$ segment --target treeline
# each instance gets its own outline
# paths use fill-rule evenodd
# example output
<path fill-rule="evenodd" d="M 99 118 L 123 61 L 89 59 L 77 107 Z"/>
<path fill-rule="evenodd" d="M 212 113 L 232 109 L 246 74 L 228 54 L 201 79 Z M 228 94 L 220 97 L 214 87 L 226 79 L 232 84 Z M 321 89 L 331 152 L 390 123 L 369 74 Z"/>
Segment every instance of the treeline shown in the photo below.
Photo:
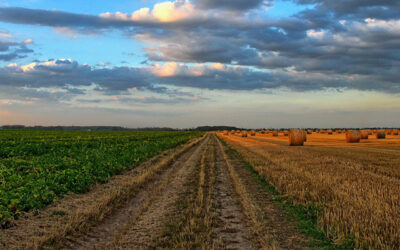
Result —
<path fill-rule="evenodd" d="M 2 129 L 15 129 L 38 130 L 53 130 L 84 131 L 178 131 L 178 129 L 176 129 L 165 127 L 156 127 L 134 128 L 128 128 L 117 126 L 34 126 L 14 125 L 6 125 L 0 127 Z"/>
<path fill-rule="evenodd" d="M 0 127 L 0 129 L 16 129 L 39 130 L 62 130 L 75 131 L 73 130 L 80 131 L 214 131 L 229 130 L 227 131 L 234 130 L 248 130 L 244 128 L 239 128 L 231 126 L 201 126 L 194 128 L 181 129 L 177 129 L 166 127 L 154 127 L 132 128 L 127 128 L 119 126 L 35 126 L 13 125 L 5 125 Z M 353 128 L 329 128 L 333 131 L 338 130 L 342 130 L 355 129 Z M 276 129 L 269 128 L 269 129 L 282 131 L 283 130 L 288 130 L 291 128 L 274 128 Z M 375 127 L 377 128 L 359 128 L 362 129 L 389 129 L 387 128 Z M 304 128 L 307 129 L 315 130 L 319 130 L 322 128 Z M 263 129 L 255 129 L 258 130 L 266 130 L 265 128 Z"/>
<path fill-rule="evenodd" d="M 212 131 L 229 130 L 242 130 L 236 127 L 228 126 L 200 126 L 200 127 L 189 129 L 187 130 L 204 131 Z"/>
<path fill-rule="evenodd" d="M 119 126 L 35 126 L 13 125 L 5 125 L 0 127 L 0 129 L 11 129 L 34 130 L 62 130 L 75 131 L 73 130 L 80 131 L 206 131 L 229 130 L 237 130 L 238 128 L 230 126 L 201 126 L 196 128 L 178 129 L 171 128 L 167 127 L 154 127 L 132 128 L 127 128 Z"/>

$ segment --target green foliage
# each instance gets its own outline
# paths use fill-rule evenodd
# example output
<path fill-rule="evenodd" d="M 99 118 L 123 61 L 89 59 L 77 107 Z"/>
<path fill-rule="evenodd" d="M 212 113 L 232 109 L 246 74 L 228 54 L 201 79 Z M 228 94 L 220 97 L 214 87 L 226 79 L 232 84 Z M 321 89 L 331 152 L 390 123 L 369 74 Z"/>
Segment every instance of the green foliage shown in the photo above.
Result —
<path fill-rule="evenodd" d="M 5 130 L 0 130 L 0 225 L 5 223 L 9 218 L 17 218 L 22 211 L 26 211 L 43 208 L 58 198 L 70 192 L 81 193 L 86 192 L 93 183 L 107 183 L 112 175 L 118 174 L 137 165 L 162 151 L 176 146 L 202 134 L 201 132 L 109 132 L 53 131 Z"/>

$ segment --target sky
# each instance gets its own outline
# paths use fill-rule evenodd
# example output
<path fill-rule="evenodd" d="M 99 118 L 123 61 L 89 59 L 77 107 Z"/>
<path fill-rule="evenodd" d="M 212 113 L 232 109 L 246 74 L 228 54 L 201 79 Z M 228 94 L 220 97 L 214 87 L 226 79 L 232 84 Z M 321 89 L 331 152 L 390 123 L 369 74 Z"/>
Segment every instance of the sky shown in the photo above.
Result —
<path fill-rule="evenodd" d="M 207 125 L 227 125 L 250 128 L 307 127 L 400 127 L 400 0 L 180 0 L 170 1 L 142 0 L 98 1 L 84 0 L 55 1 L 51 0 L 0 0 L 0 125 L 15 124 L 30 125 L 94 125 L 136 127 L 161 127 L 186 128 Z"/>

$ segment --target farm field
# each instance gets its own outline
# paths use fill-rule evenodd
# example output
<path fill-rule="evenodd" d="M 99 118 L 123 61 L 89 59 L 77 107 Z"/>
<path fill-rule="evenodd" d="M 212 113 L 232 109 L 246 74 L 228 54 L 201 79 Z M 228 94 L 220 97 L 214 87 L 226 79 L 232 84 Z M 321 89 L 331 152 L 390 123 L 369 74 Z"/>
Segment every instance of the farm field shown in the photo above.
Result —
<path fill-rule="evenodd" d="M 256 136 L 242 137 L 238 134 L 228 135 L 219 134 L 228 144 L 237 149 L 241 156 L 254 167 L 257 173 L 277 188 L 278 192 L 286 196 L 291 202 L 305 206 L 314 206 L 318 208 L 318 223 L 329 237 L 339 242 L 350 238 L 359 248 L 396 249 L 400 246 L 400 220 L 398 216 L 400 212 L 400 136 L 388 135 L 386 139 L 376 139 L 374 135 L 358 143 L 346 143 L 345 135 L 338 135 L 316 134 L 308 135 L 303 147 L 288 147 L 288 137 L 281 135 L 277 137 L 257 133 Z"/>
<path fill-rule="evenodd" d="M 10 218 L 17 218 L 21 212 L 42 208 L 51 203 L 68 192 L 79 193 L 86 192 L 93 183 L 105 183 L 109 181 L 110 177 L 136 165 L 164 150 L 174 147 L 202 134 L 197 132 L 79 132 L 45 131 L 0 130 L 0 224 L 6 226 Z"/>
<path fill-rule="evenodd" d="M 47 248 L 52 249 L 294 249 L 351 249 L 356 248 L 397 249 L 399 245 L 400 183 L 399 158 L 400 136 L 388 136 L 384 141 L 373 138 L 356 143 L 345 143 L 345 135 L 329 135 L 315 134 L 309 135 L 304 147 L 288 147 L 288 137 L 281 135 L 277 137 L 258 134 L 244 138 L 239 134 L 188 132 L 151 132 L 129 133 L 101 132 L 97 137 L 88 132 L 47 132 L 27 135 L 31 141 L 45 148 L 63 141 L 63 146 L 78 143 L 84 144 L 94 140 L 92 147 L 80 147 L 75 153 L 101 148 L 103 153 L 93 153 L 101 163 L 112 156 L 115 162 L 119 162 L 119 170 L 108 174 L 106 179 L 100 181 L 96 179 L 82 190 L 65 192 L 52 202 L 42 204 L 40 209 L 28 209 L 0 229 L 0 248 L 33 249 Z M 139 160 L 134 161 L 143 151 L 129 149 L 142 147 L 150 144 L 157 148 Z M 76 174 L 81 178 L 89 178 L 87 172 Z M 3 142 L 12 141 L 12 136 L 3 136 Z M 118 148 L 103 156 L 108 147 Z M 119 153 L 126 155 L 125 161 L 119 161 Z M 29 156 L 21 156 L 22 148 L 18 157 L 27 161 Z M 74 166 L 75 171 L 81 170 L 80 163 Z M 65 151 L 60 150 L 57 155 L 61 158 Z M 140 152 L 130 158 L 131 152 Z M 163 142 L 163 147 L 153 145 Z M 80 133 L 78 142 L 75 133 Z M 0 163 L 8 159 L 2 157 Z"/>

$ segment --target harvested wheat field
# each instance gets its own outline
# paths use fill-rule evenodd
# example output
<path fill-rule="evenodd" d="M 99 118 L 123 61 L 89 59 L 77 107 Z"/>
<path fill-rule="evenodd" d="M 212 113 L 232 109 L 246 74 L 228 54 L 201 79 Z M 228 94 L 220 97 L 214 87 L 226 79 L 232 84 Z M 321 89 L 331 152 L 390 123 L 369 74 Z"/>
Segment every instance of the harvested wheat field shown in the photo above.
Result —
<path fill-rule="evenodd" d="M 325 134 L 313 133 L 307 135 L 307 140 L 302 147 L 289 147 L 288 137 L 258 134 L 254 137 L 243 138 L 236 136 L 229 136 L 219 135 L 226 143 L 236 150 L 245 161 L 252 165 L 254 169 L 266 182 L 275 187 L 277 191 L 289 203 L 310 209 L 314 215 L 316 224 L 323 229 L 325 235 L 337 245 L 341 244 L 350 248 L 391 249 L 399 249 L 400 243 L 400 136 L 387 134 L 385 139 L 377 139 L 377 135 L 369 135 L 368 139 L 352 139 L 352 143 L 346 142 L 346 133 L 329 135 Z M 353 137 L 359 136 L 359 132 L 353 133 Z"/>

